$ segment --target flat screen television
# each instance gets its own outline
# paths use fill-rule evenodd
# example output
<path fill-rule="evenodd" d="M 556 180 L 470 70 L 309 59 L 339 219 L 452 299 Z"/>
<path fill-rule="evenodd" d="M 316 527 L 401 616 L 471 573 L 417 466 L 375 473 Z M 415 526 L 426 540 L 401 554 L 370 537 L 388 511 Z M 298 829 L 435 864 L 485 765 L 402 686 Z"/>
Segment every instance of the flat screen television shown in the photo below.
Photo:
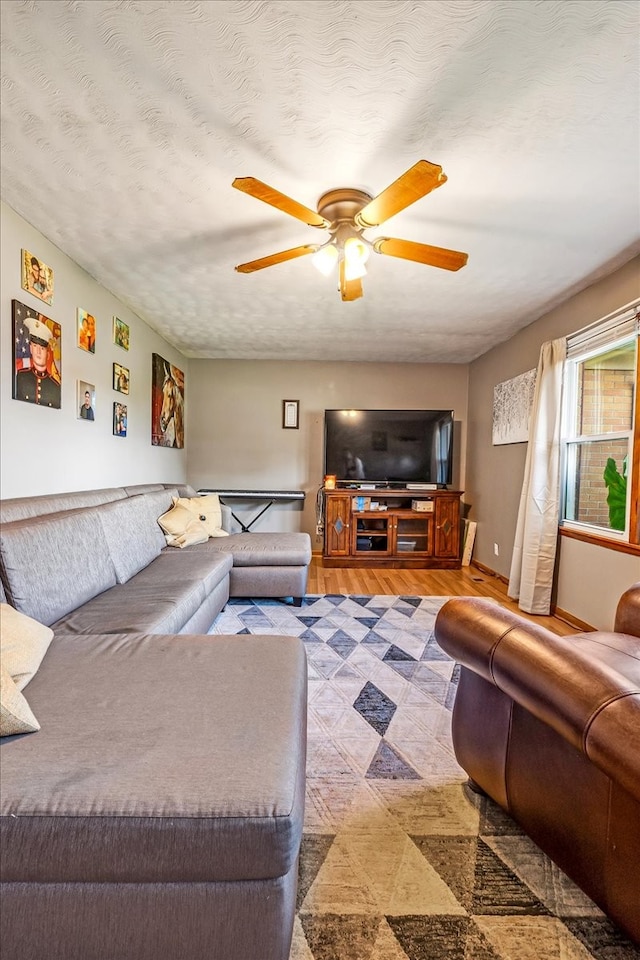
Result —
<path fill-rule="evenodd" d="M 325 410 L 325 473 L 335 476 L 341 485 L 360 482 L 403 486 L 409 483 L 434 483 L 444 487 L 452 483 L 453 429 L 454 416 L 451 410 L 346 410 Z"/>

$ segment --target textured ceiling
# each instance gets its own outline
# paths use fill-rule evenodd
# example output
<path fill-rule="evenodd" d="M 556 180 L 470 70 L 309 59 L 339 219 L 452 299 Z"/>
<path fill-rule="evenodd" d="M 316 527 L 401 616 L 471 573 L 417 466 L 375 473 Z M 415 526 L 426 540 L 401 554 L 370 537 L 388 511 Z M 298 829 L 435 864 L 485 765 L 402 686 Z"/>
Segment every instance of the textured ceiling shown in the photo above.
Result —
<path fill-rule="evenodd" d="M 2 198 L 188 357 L 324 359 L 469 362 L 578 290 L 631 258 L 640 248 L 639 5 L 625 0 L 507 0 L 406 0 L 291 0 L 212 2 L 2 0 Z M 313 209 L 323 191 L 349 185 L 376 194 L 422 157 L 443 166 L 449 182 L 367 235 L 395 236 L 469 252 L 469 263 L 458 274 L 383 256 L 371 258 L 361 301 L 342 303 L 333 278 L 323 278 L 305 258 L 243 276 L 233 271 L 237 263 L 317 240 L 320 232 L 230 187 L 234 177 L 255 176 Z"/>

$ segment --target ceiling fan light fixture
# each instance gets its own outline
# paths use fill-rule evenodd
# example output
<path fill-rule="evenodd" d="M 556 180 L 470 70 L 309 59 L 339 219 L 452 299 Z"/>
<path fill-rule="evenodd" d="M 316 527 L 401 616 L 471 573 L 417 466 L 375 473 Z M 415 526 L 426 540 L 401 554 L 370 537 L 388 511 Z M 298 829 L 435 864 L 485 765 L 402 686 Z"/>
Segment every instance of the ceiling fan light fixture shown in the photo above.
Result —
<path fill-rule="evenodd" d="M 311 261 L 318 271 L 324 276 L 329 276 L 337 263 L 339 258 L 339 252 L 333 241 L 329 242 L 320 246 L 312 256 Z"/>
<path fill-rule="evenodd" d="M 361 260 L 350 260 L 345 257 L 345 266 L 344 270 L 345 280 L 350 281 L 360 279 L 366 275 L 367 271 L 364 262 Z"/>
<path fill-rule="evenodd" d="M 232 182 L 234 187 L 312 226 L 328 230 L 331 237 L 323 244 L 306 244 L 238 265 L 235 269 L 241 273 L 249 273 L 309 254 L 320 274 L 328 277 L 337 263 L 339 270 L 339 291 L 343 301 L 355 301 L 363 296 L 361 279 L 367 274 L 365 264 L 372 249 L 377 253 L 456 272 L 467 263 L 468 254 L 462 252 L 396 238 L 379 237 L 371 241 L 362 236 L 364 231 L 378 226 L 446 182 L 441 166 L 421 159 L 375 197 L 360 189 L 343 187 L 327 191 L 319 198 L 316 212 L 253 177 L 237 178 Z"/>
<path fill-rule="evenodd" d="M 368 259 L 370 251 L 370 245 L 360 236 L 351 236 L 346 239 L 344 243 L 344 253 L 346 264 L 354 264 L 359 263 L 364 264 Z"/>

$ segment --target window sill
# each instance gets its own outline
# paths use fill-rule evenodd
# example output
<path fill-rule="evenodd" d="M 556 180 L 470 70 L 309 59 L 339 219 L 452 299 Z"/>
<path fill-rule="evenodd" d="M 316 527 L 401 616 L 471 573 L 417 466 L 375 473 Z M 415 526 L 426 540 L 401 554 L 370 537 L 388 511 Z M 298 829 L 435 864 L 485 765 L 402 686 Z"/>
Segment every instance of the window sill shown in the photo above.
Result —
<path fill-rule="evenodd" d="M 616 540 L 606 537 L 584 532 L 573 528 L 561 527 L 559 529 L 560 536 L 578 540 L 613 550 L 633 555 L 640 556 L 640 545 L 629 543 L 628 541 Z"/>

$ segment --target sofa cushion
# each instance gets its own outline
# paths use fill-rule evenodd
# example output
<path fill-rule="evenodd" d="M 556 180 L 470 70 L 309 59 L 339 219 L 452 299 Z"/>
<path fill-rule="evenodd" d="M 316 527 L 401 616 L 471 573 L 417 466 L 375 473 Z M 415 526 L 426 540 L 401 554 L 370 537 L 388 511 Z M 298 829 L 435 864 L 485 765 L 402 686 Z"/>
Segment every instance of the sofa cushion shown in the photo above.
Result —
<path fill-rule="evenodd" d="M 2 742 L 2 879 L 11 881 L 133 883 L 245 880 L 284 876 L 295 863 L 302 830 L 306 735 L 306 657 L 299 638 L 279 636 L 91 636 L 83 639 L 82 656 L 78 656 L 78 638 L 57 635 L 29 690 L 30 702 L 43 727 L 37 737 Z"/>
<path fill-rule="evenodd" d="M 158 523 L 158 517 L 171 506 L 171 491 L 162 489 L 156 492 L 146 493 L 99 507 L 96 511 L 102 524 L 114 564 L 118 583 L 125 583 L 158 556 L 166 544 L 163 533 Z"/>
<path fill-rule="evenodd" d="M 96 508 L 91 508 L 4 524 L 0 528 L 0 553 L 8 599 L 19 610 L 43 624 L 50 625 L 91 598 L 115 585 L 116 577 L 106 538 Z"/>
<path fill-rule="evenodd" d="M 232 556 L 226 554 L 210 553 L 200 553 L 196 555 L 192 550 L 178 553 L 173 548 L 165 547 L 161 554 L 144 570 L 137 575 L 136 582 L 142 584 L 147 582 L 154 583 L 173 583 L 178 580 L 202 580 L 205 592 L 210 593 L 228 576 L 233 564 Z"/>
<path fill-rule="evenodd" d="M 207 529 L 201 521 L 192 512 L 177 501 L 170 510 L 158 518 L 158 522 L 166 536 L 167 545 L 181 548 L 198 543 L 206 542 L 209 536 Z"/>
<path fill-rule="evenodd" d="M 18 690 L 22 690 L 29 682 L 37 670 L 53 636 L 53 631 L 48 627 L 19 612 L 9 605 L 0 604 L 0 655 L 3 665 L 13 680 Z"/>
<path fill-rule="evenodd" d="M 19 734 L 34 732 L 40 729 L 40 725 L 33 714 L 26 699 L 15 684 L 4 664 L 0 662 L 0 737 L 4 737 Z"/>
<path fill-rule="evenodd" d="M 234 534 L 223 540 L 211 540 L 206 544 L 196 546 L 191 549 L 198 551 L 211 550 L 232 554 L 234 566 L 294 566 L 309 565 L 311 558 L 311 544 L 309 535 L 305 533 L 274 533 L 246 533 Z"/>
<path fill-rule="evenodd" d="M 177 498 L 173 505 L 183 507 L 189 511 L 202 522 L 210 537 L 226 537 L 230 534 L 222 528 L 221 506 L 217 494 L 189 498 Z"/>
<path fill-rule="evenodd" d="M 124 584 L 120 584 L 96 597 L 59 620 L 53 625 L 56 633 L 89 634 L 98 632 L 107 633 L 178 633 L 199 608 L 205 598 L 204 582 L 201 577 L 159 580 L 154 574 L 145 578 L 146 569 Z"/>

